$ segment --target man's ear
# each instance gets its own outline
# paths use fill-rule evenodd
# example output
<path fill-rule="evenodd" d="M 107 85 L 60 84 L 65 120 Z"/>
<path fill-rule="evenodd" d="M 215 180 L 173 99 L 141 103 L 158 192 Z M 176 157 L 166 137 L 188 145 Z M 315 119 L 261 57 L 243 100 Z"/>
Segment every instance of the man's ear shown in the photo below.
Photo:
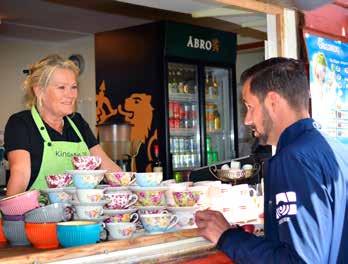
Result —
<path fill-rule="evenodd" d="M 273 112 L 277 111 L 278 105 L 279 107 L 280 100 L 280 96 L 277 92 L 271 91 L 269 92 L 268 92 L 266 96 L 264 102 L 265 102 L 265 106 L 269 109 L 268 110 Z"/>

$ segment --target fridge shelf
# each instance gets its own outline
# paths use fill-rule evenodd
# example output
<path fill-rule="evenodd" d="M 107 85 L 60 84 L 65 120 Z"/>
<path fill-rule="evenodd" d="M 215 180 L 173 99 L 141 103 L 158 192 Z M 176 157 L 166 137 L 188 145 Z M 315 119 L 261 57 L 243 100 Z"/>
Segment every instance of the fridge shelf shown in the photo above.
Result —
<path fill-rule="evenodd" d="M 170 128 L 170 135 L 173 136 L 188 136 L 195 135 L 197 133 L 197 129 L 195 128 Z"/>
<path fill-rule="evenodd" d="M 210 135 L 217 135 L 225 133 L 224 132 L 224 130 L 216 130 L 212 131 L 207 131 L 207 134 Z"/>
<path fill-rule="evenodd" d="M 179 93 L 170 93 L 169 96 L 169 101 L 180 101 L 184 102 L 191 101 L 189 102 L 196 101 L 197 101 L 197 95 L 195 94 Z"/>
<path fill-rule="evenodd" d="M 198 167 L 181 167 L 175 168 L 174 166 L 173 170 L 176 171 L 191 171 L 196 168 Z"/>
<path fill-rule="evenodd" d="M 205 100 L 206 102 L 211 103 L 219 104 L 219 97 L 214 97 L 206 95 Z"/>

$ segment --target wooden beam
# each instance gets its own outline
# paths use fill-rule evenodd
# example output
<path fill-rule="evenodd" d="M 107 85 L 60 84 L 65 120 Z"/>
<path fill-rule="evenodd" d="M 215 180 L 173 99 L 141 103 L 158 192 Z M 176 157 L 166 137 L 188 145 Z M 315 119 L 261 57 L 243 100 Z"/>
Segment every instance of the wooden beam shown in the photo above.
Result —
<path fill-rule="evenodd" d="M 259 41 L 261 42 L 255 42 L 251 43 L 241 44 L 237 45 L 237 51 L 245 51 L 249 50 L 260 49 L 265 47 L 263 41 Z"/>
<path fill-rule="evenodd" d="M 241 15 L 247 15 L 255 13 L 253 12 L 231 8 L 219 7 L 221 8 L 216 8 L 206 9 L 198 11 L 192 12 L 192 14 L 191 14 L 193 18 L 212 17 L 228 16 Z"/>
<path fill-rule="evenodd" d="M 192 18 L 190 14 L 186 14 L 177 12 L 164 10 L 153 8 L 107 0 L 87 0 L 81 1 L 75 0 L 45 0 L 49 2 L 91 10 L 95 11 L 108 13 L 127 16 L 130 17 L 135 17 L 152 21 L 168 20 L 181 23 L 185 23 L 229 32 L 233 32 L 242 36 L 250 37 L 262 40 L 267 39 L 267 34 L 264 32 L 250 28 L 244 28 L 237 24 L 213 18 Z"/>
<path fill-rule="evenodd" d="M 284 32 L 284 13 L 282 8 L 282 12 L 280 14 L 276 15 L 276 24 L 277 36 L 277 40 L 278 56 L 284 56 L 285 54 L 284 39 L 285 41 Z"/>
<path fill-rule="evenodd" d="M 253 11 L 270 14 L 277 15 L 281 14 L 283 12 L 283 8 L 279 6 L 254 0 L 242 0 L 244 1 L 236 0 L 215 0 L 215 2 L 222 3 L 227 5 L 231 5 L 235 7 L 241 8 L 247 10 Z"/>

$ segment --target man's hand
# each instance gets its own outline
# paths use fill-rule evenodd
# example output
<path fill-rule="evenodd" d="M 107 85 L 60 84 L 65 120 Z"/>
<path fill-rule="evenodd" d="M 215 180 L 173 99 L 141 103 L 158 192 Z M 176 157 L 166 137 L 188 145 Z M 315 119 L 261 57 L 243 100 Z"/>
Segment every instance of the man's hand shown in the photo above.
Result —
<path fill-rule="evenodd" d="M 230 225 L 228 222 L 224 217 L 222 213 L 218 211 L 206 210 L 203 211 L 197 211 L 195 215 L 195 219 L 199 232 L 200 235 L 206 238 L 215 244 L 217 244 L 218 241 L 223 232 L 232 227 Z"/>

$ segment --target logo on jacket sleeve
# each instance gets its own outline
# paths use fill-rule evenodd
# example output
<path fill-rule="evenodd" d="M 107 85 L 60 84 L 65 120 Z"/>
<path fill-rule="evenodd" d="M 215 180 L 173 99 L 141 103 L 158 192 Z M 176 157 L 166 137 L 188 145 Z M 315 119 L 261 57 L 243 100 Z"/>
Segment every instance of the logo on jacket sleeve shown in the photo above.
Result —
<path fill-rule="evenodd" d="M 294 192 L 283 192 L 285 193 L 280 193 L 276 194 L 276 218 L 277 220 L 287 216 L 296 215 L 297 211 L 296 198 L 296 193 Z"/>

